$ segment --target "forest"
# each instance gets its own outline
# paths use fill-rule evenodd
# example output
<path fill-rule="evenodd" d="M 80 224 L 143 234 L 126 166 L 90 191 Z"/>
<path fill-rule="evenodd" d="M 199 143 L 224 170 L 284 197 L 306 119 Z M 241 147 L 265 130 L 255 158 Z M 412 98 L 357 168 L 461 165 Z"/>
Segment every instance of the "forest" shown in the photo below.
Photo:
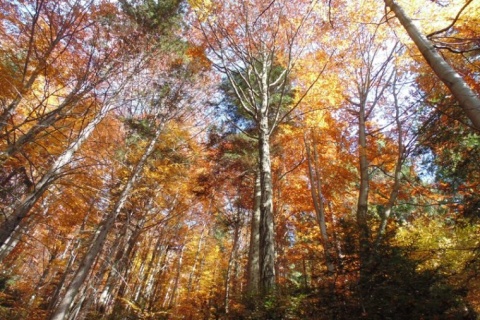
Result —
<path fill-rule="evenodd" d="M 2 0 L 0 8 L 0 319 L 18 320 L 289 319 L 425 319 L 480 319 L 480 0 Z"/>

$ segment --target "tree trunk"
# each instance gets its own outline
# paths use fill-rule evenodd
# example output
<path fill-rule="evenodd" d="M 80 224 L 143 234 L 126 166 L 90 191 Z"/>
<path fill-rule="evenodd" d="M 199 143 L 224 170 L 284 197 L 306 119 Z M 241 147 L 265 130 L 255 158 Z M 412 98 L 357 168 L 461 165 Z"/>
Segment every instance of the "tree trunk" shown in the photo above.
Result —
<path fill-rule="evenodd" d="M 197 266 L 199 262 L 199 258 L 202 248 L 205 236 L 206 226 L 206 224 L 204 223 L 200 237 L 195 255 L 194 262 L 191 270 L 189 276 L 187 287 L 187 293 L 191 293 L 192 289 L 193 282 L 196 276 Z"/>
<path fill-rule="evenodd" d="M 304 139 L 306 150 L 306 154 L 308 166 L 311 193 L 317 220 L 320 228 L 325 257 L 325 261 L 327 266 L 327 270 L 330 275 L 334 274 L 335 270 L 333 262 L 333 258 L 331 252 L 331 244 L 328 235 L 325 214 L 325 207 L 324 198 L 322 192 L 322 183 L 320 173 L 318 167 L 318 155 L 316 149 L 315 139 L 312 146 L 313 150 L 312 152 L 310 145 L 305 135 Z"/>
<path fill-rule="evenodd" d="M 132 254 L 134 248 L 139 236 L 141 233 L 141 229 L 143 226 L 144 219 L 143 218 L 140 224 L 141 226 L 137 225 L 136 229 L 130 237 L 127 248 L 120 259 L 116 264 L 119 270 L 112 275 L 113 279 L 110 283 L 112 288 L 110 290 L 111 300 L 109 304 L 109 308 L 106 312 L 110 313 L 110 317 L 116 313 L 122 311 L 122 306 L 121 302 L 125 295 L 127 287 L 128 282 L 129 270 L 131 267 Z M 114 284 L 118 283 L 117 284 L 114 289 Z"/>
<path fill-rule="evenodd" d="M 398 150 L 394 174 L 394 180 L 387 205 L 381 217 L 381 220 L 375 242 L 376 249 L 380 244 L 386 232 L 387 225 L 391 215 L 392 211 L 397 199 L 400 187 L 401 171 L 405 156 L 404 151 L 403 133 L 402 124 L 400 120 L 400 113 L 397 93 L 396 88 L 396 78 L 394 78 L 393 87 L 393 91 L 392 95 L 394 100 L 395 114 L 395 121 L 398 137 L 397 135 L 397 140 Z"/>
<path fill-rule="evenodd" d="M 365 110 L 366 106 L 365 95 L 361 95 L 361 100 L 359 104 L 359 134 L 358 143 L 360 179 L 358 200 L 356 217 L 358 229 L 360 233 L 359 244 L 360 264 L 364 264 L 368 260 L 369 242 L 370 235 L 367 218 L 368 214 L 369 177 L 368 170 L 369 165 L 367 157 L 366 128 L 366 114 Z"/>
<path fill-rule="evenodd" d="M 172 309 L 174 306 L 174 302 L 176 301 L 180 278 L 181 274 L 181 270 L 183 265 L 183 257 L 185 249 L 186 243 L 182 244 L 177 264 L 176 272 L 171 293 L 168 304 L 168 309 Z"/>
<path fill-rule="evenodd" d="M 225 282 L 224 308 L 225 314 L 229 314 L 229 308 L 230 300 L 231 288 L 232 272 L 235 278 L 234 266 L 237 258 L 237 253 L 238 243 L 240 232 L 240 225 L 239 220 L 236 220 L 234 226 L 234 231 L 233 238 L 232 249 L 230 253 L 227 269 L 226 273 Z M 239 218 L 238 214 L 236 218 Z"/>
<path fill-rule="evenodd" d="M 275 286 L 275 258 L 273 208 L 273 196 L 271 170 L 268 118 L 264 116 L 260 123 L 259 146 L 261 199 L 260 210 L 260 259 L 260 290 L 263 295 L 271 293 Z"/>
<path fill-rule="evenodd" d="M 56 271 L 56 273 L 61 274 L 60 280 L 56 283 L 54 293 L 49 295 L 48 303 L 49 301 L 47 311 L 51 312 L 55 309 L 59 299 L 60 294 L 63 288 L 67 278 L 71 273 L 72 269 L 83 243 L 81 235 L 85 232 L 85 228 L 90 215 L 88 212 L 84 217 L 82 223 L 76 233 L 72 234 L 71 241 L 68 241 L 62 254 L 60 255 L 59 260 L 65 260 L 68 253 L 70 251 L 69 259 L 63 271 Z M 89 205 L 93 206 L 95 200 Z M 71 245 L 71 249 L 69 249 Z"/>
<path fill-rule="evenodd" d="M 452 67 L 438 52 L 432 43 L 420 31 L 414 24 L 401 7 L 393 0 L 384 0 L 385 4 L 394 12 L 396 16 L 424 57 L 434 72 L 449 89 L 455 97 L 475 128 L 480 131 L 480 97 L 470 88 L 466 82 Z"/>
<path fill-rule="evenodd" d="M 260 225 L 260 215 L 261 191 L 260 174 L 257 172 L 255 179 L 254 194 L 254 207 L 252 213 L 251 221 L 250 240 L 248 260 L 247 271 L 247 290 L 248 294 L 255 295 L 259 293 L 260 274 L 259 253 Z"/>
<path fill-rule="evenodd" d="M 154 136 L 147 147 L 144 153 L 131 174 L 112 210 L 108 215 L 102 226 L 94 239 L 90 248 L 84 257 L 65 293 L 64 297 L 60 302 L 58 306 L 51 316 L 49 320 L 64 320 L 68 312 L 71 304 L 74 300 L 80 288 L 89 274 L 95 260 L 102 249 L 108 234 L 112 228 L 117 217 L 123 208 L 137 180 L 140 176 L 143 168 L 148 158 L 154 150 L 155 145 L 161 134 L 163 129 L 163 121 L 157 128 Z"/>
<path fill-rule="evenodd" d="M 118 297 L 122 298 L 125 290 L 128 267 L 130 265 L 132 253 L 144 226 L 146 219 L 145 214 L 136 225 L 134 230 L 130 233 L 126 230 L 126 246 L 119 246 L 116 250 L 115 259 L 113 262 L 106 281 L 105 287 L 101 295 L 105 300 L 100 302 L 104 305 L 105 313 L 111 313 L 115 304 L 111 302 Z"/>

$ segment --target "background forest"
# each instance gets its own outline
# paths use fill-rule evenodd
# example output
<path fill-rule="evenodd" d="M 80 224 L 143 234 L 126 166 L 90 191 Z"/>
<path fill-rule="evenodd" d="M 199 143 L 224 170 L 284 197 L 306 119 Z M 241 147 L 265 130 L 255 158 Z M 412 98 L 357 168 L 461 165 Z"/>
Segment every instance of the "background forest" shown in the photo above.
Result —
<path fill-rule="evenodd" d="M 480 319 L 480 1 L 472 0 L 313 0 L 226 0 L 0 0 L 0 319 L 412 319 Z"/>

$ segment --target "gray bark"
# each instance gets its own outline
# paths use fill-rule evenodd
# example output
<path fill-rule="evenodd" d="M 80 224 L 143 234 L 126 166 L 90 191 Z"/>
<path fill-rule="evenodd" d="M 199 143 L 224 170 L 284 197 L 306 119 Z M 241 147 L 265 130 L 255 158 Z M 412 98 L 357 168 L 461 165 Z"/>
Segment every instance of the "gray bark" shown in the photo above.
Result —
<path fill-rule="evenodd" d="M 278 14 L 271 14 L 278 11 L 266 10 L 259 15 L 255 8 L 245 4 L 246 11 L 239 16 L 235 16 L 227 10 L 219 10 L 217 17 L 223 14 L 232 22 L 232 29 L 215 19 L 199 19 L 199 27 L 205 36 L 212 54 L 215 58 L 214 66 L 225 75 L 237 100 L 238 106 L 255 124 L 256 128 L 253 134 L 258 141 L 260 186 L 261 193 L 260 210 L 259 244 L 260 294 L 264 296 L 272 292 L 275 287 L 275 245 L 272 180 L 270 150 L 270 137 L 279 124 L 285 120 L 301 102 L 313 85 L 309 86 L 294 105 L 287 105 L 288 101 L 287 97 L 291 92 L 288 83 L 289 76 L 297 59 L 304 51 L 299 48 L 303 45 L 296 42 L 301 30 L 307 23 L 309 12 L 303 17 L 299 25 L 291 24 L 291 28 L 283 29 L 284 24 L 280 23 Z M 285 54 L 286 61 L 282 65 L 283 69 L 279 74 L 273 71 L 273 67 L 280 53 Z M 258 27 L 264 23 L 269 24 L 272 28 L 267 30 Z M 272 103 L 271 94 L 277 95 L 276 104 Z M 253 16 L 258 15 L 256 19 L 250 19 L 250 12 Z M 281 5 L 272 1 L 273 6 Z M 284 34 L 287 39 L 278 36 Z"/>
<path fill-rule="evenodd" d="M 264 296 L 268 294 L 275 288 L 275 240 L 273 214 L 273 192 L 271 168 L 270 141 L 270 135 L 273 130 L 270 126 L 269 122 L 270 104 L 270 81 L 269 76 L 272 65 L 272 60 L 270 60 L 267 53 L 263 53 L 263 64 L 260 76 L 258 80 L 260 81 L 261 102 L 257 109 L 258 140 L 259 154 L 260 187 L 261 191 L 260 216 L 260 260 L 260 270 L 261 292 Z M 274 80 L 280 80 L 280 78 Z"/>
<path fill-rule="evenodd" d="M 432 43 L 420 31 L 399 5 L 393 0 L 384 0 L 385 4 L 394 12 L 396 16 L 434 72 L 448 88 L 454 96 L 476 129 L 480 131 L 480 99 L 477 93 L 472 90 L 465 81 L 439 53 Z"/>
<path fill-rule="evenodd" d="M 250 232 L 250 240 L 247 271 L 247 289 L 248 293 L 254 295 L 258 294 L 259 290 L 260 274 L 259 251 L 260 246 L 259 242 L 260 236 L 260 211 L 261 195 L 260 176 L 257 172 L 255 179 L 254 194 L 254 207 L 252 212 Z"/>
<path fill-rule="evenodd" d="M 275 257 L 273 209 L 273 197 L 270 154 L 270 148 L 268 130 L 268 119 L 264 118 L 260 123 L 259 151 L 260 157 L 260 182 L 261 186 L 260 223 L 260 269 L 261 291 L 263 294 L 267 294 L 274 289 L 275 283 Z"/>
<path fill-rule="evenodd" d="M 112 302 L 115 298 L 115 296 L 122 298 L 125 290 L 126 282 L 126 275 L 133 250 L 141 233 L 146 220 L 146 215 L 143 215 L 136 225 L 133 231 L 125 230 L 125 246 L 117 246 L 116 251 L 115 258 L 113 262 L 106 281 L 106 284 L 101 295 L 103 298 L 102 304 L 107 312 L 110 312 L 114 305 Z"/>
<path fill-rule="evenodd" d="M 389 52 L 382 53 L 380 48 L 368 34 L 361 33 L 356 40 L 362 57 L 362 64 L 360 69 L 353 71 L 356 75 L 355 85 L 357 94 L 356 101 L 348 100 L 352 105 L 356 107 L 356 113 L 358 124 L 358 151 L 359 173 L 359 188 L 356 212 L 356 222 L 359 233 L 359 245 L 358 245 L 360 261 L 361 265 L 366 265 L 369 259 L 370 251 L 370 229 L 368 223 L 368 206 L 370 183 L 369 168 L 370 164 L 367 155 L 367 121 L 385 93 L 391 82 L 393 75 L 391 64 L 398 46 L 395 44 Z M 385 58 L 378 56 L 381 54 L 388 54 Z"/>
<path fill-rule="evenodd" d="M 368 216 L 368 205 L 369 183 L 369 176 L 368 172 L 369 166 L 367 155 L 366 128 L 365 97 L 361 97 L 361 101 L 359 105 L 358 122 L 359 120 L 359 135 L 358 139 L 359 167 L 360 175 L 359 190 L 356 216 L 357 224 L 360 234 L 359 242 L 360 258 L 361 263 L 367 261 L 368 257 L 370 232 L 369 231 L 367 216 Z"/>

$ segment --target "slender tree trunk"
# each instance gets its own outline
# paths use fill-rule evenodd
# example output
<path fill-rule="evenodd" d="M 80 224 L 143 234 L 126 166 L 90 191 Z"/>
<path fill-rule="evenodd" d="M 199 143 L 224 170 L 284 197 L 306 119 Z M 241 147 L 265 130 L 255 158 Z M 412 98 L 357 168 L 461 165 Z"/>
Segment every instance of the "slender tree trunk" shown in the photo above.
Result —
<path fill-rule="evenodd" d="M 76 239 L 71 242 L 72 249 L 70 251 L 69 259 L 66 266 L 61 273 L 61 277 L 57 284 L 53 293 L 49 298 L 49 302 L 47 310 L 50 311 L 54 310 L 58 302 L 59 297 L 68 276 L 71 272 L 79 251 L 82 246 L 82 239 L 80 235 L 85 232 L 85 228 L 90 215 L 88 214 L 84 216 L 81 226 L 78 231 L 73 235 L 72 239 Z M 64 252 L 60 255 L 59 259 L 63 261 L 66 257 L 70 246 L 70 241 L 65 247 Z M 92 201 L 90 209 L 94 205 L 95 201 Z"/>
<path fill-rule="evenodd" d="M 248 294 L 255 295 L 259 293 L 260 274 L 259 251 L 260 246 L 259 242 L 260 236 L 260 218 L 261 190 L 260 175 L 257 171 L 255 178 L 254 195 L 254 207 L 252 212 L 251 223 L 249 253 L 248 257 L 247 274 L 247 290 Z"/>
<path fill-rule="evenodd" d="M 375 247 L 379 246 L 386 232 L 387 225 L 392 213 L 392 211 L 397 199 L 400 187 L 401 171 L 405 156 L 404 152 L 403 131 L 402 124 L 400 120 L 400 113 L 397 93 L 396 90 L 396 76 L 393 83 L 393 91 L 392 95 L 394 99 L 395 115 L 395 121 L 398 137 L 397 135 L 397 140 L 398 150 L 394 174 L 394 179 L 388 202 L 382 215 L 380 225 L 377 234 L 375 242 Z"/>
<path fill-rule="evenodd" d="M 360 178 L 359 191 L 356 216 L 357 226 L 360 233 L 359 244 L 360 261 L 363 265 L 368 259 L 370 234 L 368 224 L 368 205 L 369 183 L 369 175 L 368 171 L 369 165 L 367 155 L 366 128 L 366 114 L 365 110 L 366 104 L 364 95 L 362 95 L 360 104 L 359 105 L 359 132 L 358 143 Z"/>
<path fill-rule="evenodd" d="M 230 255 L 228 263 L 226 275 L 225 280 L 225 293 L 224 298 L 225 314 L 229 315 L 230 309 L 229 307 L 230 303 L 231 285 L 232 275 L 237 255 L 238 242 L 240 233 L 240 224 L 238 220 L 234 223 L 234 229 L 232 249 Z"/>
<path fill-rule="evenodd" d="M 166 265 L 166 260 L 168 256 L 167 246 L 163 245 L 159 245 L 156 251 L 155 259 L 152 259 L 147 272 L 144 278 L 145 279 L 144 283 L 145 283 L 144 289 L 142 289 L 146 307 L 144 308 L 148 311 L 150 311 L 155 307 L 155 303 L 157 302 L 156 296 L 158 292 L 158 282 L 160 282 L 160 278 L 164 273 Z M 183 246 L 182 251 L 183 253 Z"/>
<path fill-rule="evenodd" d="M 131 234 L 127 235 L 127 239 L 126 247 L 118 247 L 116 252 L 115 259 L 110 270 L 102 296 L 105 297 L 105 301 L 102 302 L 106 313 L 111 313 L 116 304 L 111 302 L 117 297 L 121 298 L 123 297 L 126 285 L 126 279 L 128 268 L 133 250 L 141 233 L 146 220 L 146 216 L 142 216 L 140 220 L 136 225 L 135 228 Z"/>
<path fill-rule="evenodd" d="M 326 265 L 327 265 L 327 270 L 330 275 L 334 274 L 335 270 L 333 262 L 333 258 L 331 252 L 331 244 L 328 235 L 325 214 L 325 207 L 324 198 L 322 192 L 322 183 L 320 173 L 318 167 L 318 153 L 317 155 L 315 139 L 312 148 L 315 150 L 311 150 L 310 144 L 305 135 L 304 139 L 305 143 L 307 160 L 309 173 L 310 186 L 312 198 L 316 214 L 317 222 L 319 225 L 324 249 Z"/>
<path fill-rule="evenodd" d="M 58 256 L 57 248 L 55 248 L 55 249 L 51 254 L 50 258 L 48 260 L 47 266 L 45 267 L 39 280 L 35 286 L 35 288 L 29 302 L 28 301 L 27 313 L 28 311 L 26 318 L 31 314 L 34 308 L 32 308 L 39 297 L 39 293 L 40 293 L 43 287 L 47 282 L 47 279 L 50 274 L 50 272 L 55 261 L 57 260 Z M 46 299 L 46 297 L 42 297 L 40 294 L 40 298 L 45 299 Z"/>
<path fill-rule="evenodd" d="M 396 16 L 424 57 L 434 72 L 449 89 L 455 97 L 475 128 L 480 131 L 480 99 L 477 93 L 472 90 L 465 81 L 439 53 L 434 46 L 420 30 L 415 25 L 400 6 L 393 0 L 384 0 L 385 4 L 394 12 Z"/>
<path fill-rule="evenodd" d="M 23 200 L 18 203 L 15 207 L 12 214 L 0 225 L 0 249 L 5 245 L 7 240 L 27 215 L 31 209 L 55 180 L 64 172 L 65 168 L 71 161 L 75 153 L 88 138 L 96 127 L 103 119 L 111 108 L 109 107 L 104 107 L 96 116 L 80 133 L 76 140 L 70 144 L 67 148 L 55 161 L 49 169 L 35 186 L 34 190 L 25 196 Z"/>
<path fill-rule="evenodd" d="M 148 237 L 148 244 L 143 247 L 141 251 L 137 253 L 136 257 L 133 259 L 137 260 L 142 261 L 135 276 L 135 282 L 133 286 L 132 294 L 131 295 L 134 302 L 138 304 L 143 303 L 140 299 L 145 297 L 146 288 L 148 285 L 151 274 L 155 264 L 157 264 L 157 256 L 161 254 L 162 247 L 164 239 L 161 237 Z M 121 302 L 120 298 L 127 296 L 125 293 L 121 296 L 117 295 L 116 304 Z M 154 240 L 156 240 L 154 244 L 153 243 Z"/>
<path fill-rule="evenodd" d="M 94 239 L 92 244 L 79 266 L 63 298 L 56 309 L 51 315 L 50 320 L 64 320 L 69 310 L 70 306 L 74 300 L 85 280 L 90 272 L 94 262 L 102 249 L 108 234 L 112 228 L 117 217 L 123 208 L 136 182 L 141 175 L 142 170 L 148 158 L 154 150 L 155 145 L 159 138 L 163 130 L 163 121 L 157 128 L 154 136 L 145 150 L 141 158 L 135 167 L 129 179 L 123 188 L 121 193 L 112 210 L 107 216 L 102 226 Z"/>
<path fill-rule="evenodd" d="M 195 255 L 194 262 L 191 270 L 189 276 L 187 287 L 187 293 L 190 293 L 192 290 L 192 286 L 195 276 L 199 259 L 204 240 L 206 228 L 206 226 L 204 223 L 202 230 Z"/>
<path fill-rule="evenodd" d="M 183 257 L 185 249 L 185 243 L 184 243 L 181 248 L 180 253 L 177 264 L 176 272 L 171 293 L 168 304 L 168 309 L 172 309 L 174 305 L 175 300 L 176 301 L 180 278 L 182 266 L 183 266 Z"/>
<path fill-rule="evenodd" d="M 273 197 L 270 152 L 268 118 L 264 117 L 260 123 L 259 151 L 260 167 L 261 201 L 260 208 L 260 238 L 259 242 L 260 248 L 260 290 L 263 295 L 271 293 L 275 286 L 275 255 L 273 209 Z"/>
<path fill-rule="evenodd" d="M 141 228 L 137 226 L 128 243 L 127 249 L 121 258 L 121 260 L 117 262 L 118 268 L 118 272 L 112 275 L 112 280 L 110 283 L 110 293 L 111 299 L 110 303 L 111 305 L 108 311 L 111 316 L 120 311 L 122 306 L 121 299 L 125 297 L 126 290 L 128 282 L 129 268 L 132 256 L 132 253 L 139 236 L 141 232 Z M 116 286 L 112 285 L 116 283 L 118 284 Z M 142 220 L 142 226 L 144 221 Z"/>
<path fill-rule="evenodd" d="M 148 263 L 139 277 L 140 281 L 137 287 L 137 292 L 135 300 L 138 304 L 142 303 L 139 299 L 139 292 L 144 300 L 143 304 L 147 306 L 147 310 L 153 309 L 154 297 L 158 290 L 155 282 L 160 281 L 159 279 L 163 275 L 167 265 L 168 254 L 171 248 L 168 244 L 171 239 L 166 234 L 166 237 L 158 237 L 158 239 L 151 254 L 149 254 L 147 250 L 147 255 L 151 256 Z M 177 224 L 172 232 L 173 238 L 180 232 L 181 224 Z"/>
<path fill-rule="evenodd" d="M 81 315 L 93 307 L 98 311 L 105 313 L 108 306 L 108 303 L 111 298 L 112 286 L 113 279 L 117 272 L 118 260 L 120 260 L 125 250 L 130 233 L 129 231 L 130 223 L 126 222 L 116 229 L 114 241 L 104 249 L 102 253 L 103 259 L 97 260 L 99 265 L 98 270 L 93 277 L 94 280 L 89 282 L 89 288 L 96 288 L 95 294 L 88 294 L 81 307 Z M 129 217 L 126 221 L 130 221 Z M 100 291 L 100 295 L 96 293 Z M 129 211 L 127 215 L 131 214 Z"/>

